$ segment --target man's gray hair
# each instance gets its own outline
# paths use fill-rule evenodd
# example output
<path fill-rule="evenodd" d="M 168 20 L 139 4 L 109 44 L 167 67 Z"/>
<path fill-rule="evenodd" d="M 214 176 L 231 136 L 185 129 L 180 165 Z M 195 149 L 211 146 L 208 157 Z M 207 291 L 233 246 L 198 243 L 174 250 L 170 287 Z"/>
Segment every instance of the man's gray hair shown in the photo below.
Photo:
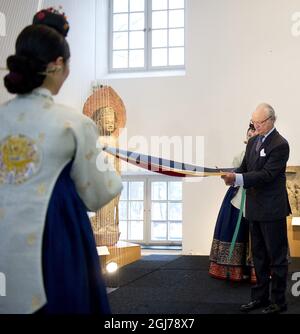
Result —
<path fill-rule="evenodd" d="M 268 112 L 270 119 L 274 122 L 275 122 L 277 117 L 276 116 L 274 108 L 270 105 L 266 103 L 263 103 L 259 106 L 262 108 L 266 109 Z"/>

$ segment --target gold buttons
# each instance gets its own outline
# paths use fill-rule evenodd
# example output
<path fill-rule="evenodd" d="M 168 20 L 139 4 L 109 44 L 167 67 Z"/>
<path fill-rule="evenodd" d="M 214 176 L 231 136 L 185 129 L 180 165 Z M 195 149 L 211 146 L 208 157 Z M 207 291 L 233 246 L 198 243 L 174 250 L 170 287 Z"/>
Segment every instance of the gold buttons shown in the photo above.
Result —
<path fill-rule="evenodd" d="M 39 196 L 44 196 L 46 192 L 46 187 L 44 183 L 43 183 L 39 185 L 38 184 L 37 193 Z"/>
<path fill-rule="evenodd" d="M 90 152 L 86 154 L 85 159 L 86 157 L 86 160 L 90 161 L 94 155 L 94 153 L 95 152 L 91 151 Z"/>
<path fill-rule="evenodd" d="M 42 306 L 41 303 L 41 298 L 38 296 L 33 296 L 32 301 L 32 309 L 35 310 L 41 307 Z"/>
<path fill-rule="evenodd" d="M 29 246 L 33 246 L 35 243 L 37 239 L 36 234 L 32 233 L 33 234 L 28 235 L 27 239 L 27 243 Z"/>

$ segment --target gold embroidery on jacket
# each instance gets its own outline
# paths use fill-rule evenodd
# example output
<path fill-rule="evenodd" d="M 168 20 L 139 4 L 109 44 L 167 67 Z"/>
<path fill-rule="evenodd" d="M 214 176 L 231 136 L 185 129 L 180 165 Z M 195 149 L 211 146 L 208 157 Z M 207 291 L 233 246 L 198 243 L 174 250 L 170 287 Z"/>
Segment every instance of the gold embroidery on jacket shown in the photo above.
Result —
<path fill-rule="evenodd" d="M 42 155 L 35 141 L 28 137 L 23 135 L 12 135 L 14 136 L 9 136 L 2 140 L 0 140 L 0 184 L 9 184 L 14 185 L 21 184 L 27 181 L 35 175 L 39 170 L 41 166 L 42 159 Z"/>

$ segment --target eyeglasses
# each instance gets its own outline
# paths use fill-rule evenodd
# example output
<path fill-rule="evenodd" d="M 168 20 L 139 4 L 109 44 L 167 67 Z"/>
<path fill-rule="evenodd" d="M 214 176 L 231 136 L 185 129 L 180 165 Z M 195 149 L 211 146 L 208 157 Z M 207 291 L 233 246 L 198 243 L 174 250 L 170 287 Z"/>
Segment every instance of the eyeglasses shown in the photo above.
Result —
<path fill-rule="evenodd" d="M 264 120 L 259 122 L 260 121 L 256 121 L 250 120 L 250 124 L 257 125 L 262 125 L 269 120 L 272 116 L 270 116 Z"/>

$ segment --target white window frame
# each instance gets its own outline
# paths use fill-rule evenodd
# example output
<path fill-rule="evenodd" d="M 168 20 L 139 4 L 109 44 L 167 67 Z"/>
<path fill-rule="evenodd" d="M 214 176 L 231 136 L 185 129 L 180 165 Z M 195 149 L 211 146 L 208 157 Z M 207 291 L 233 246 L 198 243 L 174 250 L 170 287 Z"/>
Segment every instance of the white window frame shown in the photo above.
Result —
<path fill-rule="evenodd" d="M 187 5 L 186 0 L 184 0 L 184 61 L 184 65 L 176 65 L 156 66 L 152 66 L 152 28 L 150 27 L 152 20 L 152 0 L 144 0 L 145 6 L 145 26 L 144 31 L 145 35 L 144 44 L 144 67 L 136 68 L 113 68 L 113 0 L 109 0 L 109 7 L 108 34 L 109 32 L 108 41 L 108 69 L 109 73 L 113 74 L 118 73 L 134 73 L 138 72 L 173 71 L 184 70 L 186 62 L 186 42 L 187 40 L 186 35 L 187 9 Z M 167 46 L 168 54 L 171 47 Z M 129 49 L 129 44 L 127 51 L 135 49 Z"/>
<path fill-rule="evenodd" d="M 144 184 L 144 200 L 143 198 L 144 205 L 143 224 L 143 230 L 144 234 L 143 236 L 143 240 L 139 240 L 129 239 L 128 237 L 129 233 L 129 229 L 128 222 L 131 221 L 128 216 L 129 212 L 129 206 L 127 206 L 127 239 L 122 239 L 122 241 L 124 241 L 136 243 L 144 243 L 145 238 L 146 224 L 146 215 L 147 211 L 146 206 L 147 201 L 146 198 L 147 192 L 146 194 L 147 183 L 147 179 L 143 176 L 134 176 L 136 177 L 131 176 L 127 176 L 123 177 L 122 175 L 122 181 L 125 182 L 143 182 Z M 127 200 L 125 200 L 127 203 L 131 201 L 129 199 L 127 195 Z M 123 220 L 119 218 L 119 223 Z M 121 198 L 119 202 L 120 204 L 121 200 Z M 128 189 L 127 187 L 127 191 L 128 193 Z"/>
<path fill-rule="evenodd" d="M 164 176 L 156 176 L 134 175 L 129 176 L 122 176 L 122 180 L 125 182 L 144 182 L 144 211 L 143 230 L 144 234 L 143 236 L 143 240 L 136 240 L 128 239 L 128 234 L 129 228 L 127 224 L 127 239 L 123 241 L 131 242 L 141 244 L 147 246 L 155 245 L 160 246 L 167 246 L 171 245 L 182 246 L 182 240 L 174 241 L 169 240 L 161 241 L 151 241 L 151 226 L 152 222 L 151 217 L 151 206 L 152 202 L 157 202 L 152 200 L 151 195 L 151 188 L 152 182 L 178 182 L 182 182 L 182 179 L 176 179 L 176 181 L 172 177 Z M 167 240 L 168 238 L 169 232 L 167 228 Z M 166 201 L 167 203 L 172 202 L 167 199 Z M 168 224 L 168 219 L 165 223 Z M 173 202 L 179 202 L 178 200 Z M 181 201 L 181 202 L 183 206 L 183 201 Z M 183 225 L 183 219 L 182 222 Z"/>

